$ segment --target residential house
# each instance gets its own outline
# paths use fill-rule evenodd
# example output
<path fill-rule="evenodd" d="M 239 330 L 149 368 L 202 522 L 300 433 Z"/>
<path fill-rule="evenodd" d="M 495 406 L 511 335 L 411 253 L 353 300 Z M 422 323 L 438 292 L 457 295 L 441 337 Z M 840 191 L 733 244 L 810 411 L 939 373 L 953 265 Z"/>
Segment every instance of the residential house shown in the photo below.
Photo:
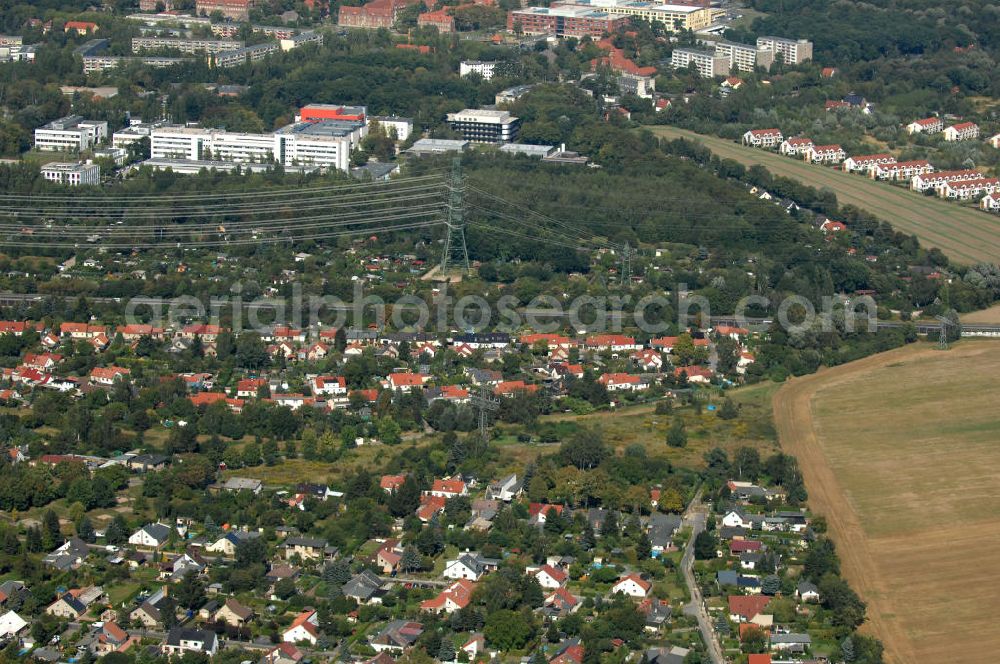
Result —
<path fill-rule="evenodd" d="M 342 587 L 342 594 L 346 597 L 353 599 L 360 604 L 380 604 L 382 597 L 385 593 L 381 579 L 372 572 L 368 570 L 364 570 L 354 576 L 346 583 Z"/>
<path fill-rule="evenodd" d="M 905 127 L 908 134 L 927 133 L 936 133 L 942 131 L 944 127 L 942 120 L 936 117 L 931 117 L 911 122 Z"/>
<path fill-rule="evenodd" d="M 402 559 L 403 548 L 400 544 L 398 539 L 390 538 L 385 541 L 379 548 L 374 557 L 375 564 L 381 568 L 383 574 L 392 574 L 396 572 Z"/>
<path fill-rule="evenodd" d="M 169 631 L 165 642 L 161 647 L 161 652 L 168 655 L 182 655 L 188 652 L 203 653 L 210 656 L 215 655 L 218 650 L 218 640 L 215 632 L 179 627 L 175 627 Z"/>
<path fill-rule="evenodd" d="M 804 155 L 804 160 L 811 163 L 834 164 L 838 164 L 844 160 L 846 156 L 845 152 L 839 145 L 833 144 L 831 145 L 822 145 L 814 146 L 805 150 Z"/>
<path fill-rule="evenodd" d="M 325 539 L 301 537 L 288 537 L 283 544 L 286 560 L 296 557 L 302 560 L 322 560 L 329 557 L 332 557 L 336 550 L 328 544 Z"/>
<path fill-rule="evenodd" d="M 421 602 L 420 610 L 435 613 L 449 613 L 465 608 L 469 604 L 476 584 L 466 579 L 458 579 L 434 598 Z"/>
<path fill-rule="evenodd" d="M 244 491 L 248 491 L 256 495 L 261 493 L 263 486 L 262 480 L 237 477 L 230 477 L 220 484 L 211 485 L 209 490 L 232 492 L 238 493 Z"/>
<path fill-rule="evenodd" d="M 638 608 L 640 613 L 644 615 L 645 621 L 645 630 L 658 633 L 672 616 L 672 609 L 667 600 L 662 600 L 654 598 L 647 598 L 640 603 Z"/>
<path fill-rule="evenodd" d="M 251 532 L 240 530 L 234 530 L 227 533 L 214 542 L 206 546 L 205 550 L 212 553 L 220 553 L 227 557 L 234 557 L 236 549 L 243 541 L 260 536 L 258 532 Z"/>
<path fill-rule="evenodd" d="M 784 139 L 779 148 L 779 152 L 784 155 L 791 156 L 801 156 L 805 154 L 806 150 L 812 148 L 814 144 L 812 139 L 800 137 Z"/>
<path fill-rule="evenodd" d="M 494 500 L 500 500 L 504 502 L 510 502 L 523 492 L 523 487 L 516 474 L 511 474 L 498 481 L 490 484 L 487 488 L 486 495 L 487 499 Z"/>
<path fill-rule="evenodd" d="M 783 140 L 783 136 L 780 130 L 775 128 L 763 129 L 750 130 L 745 133 L 742 138 L 742 142 L 747 145 L 755 147 L 768 148 L 772 148 L 780 145 Z"/>
<path fill-rule="evenodd" d="M 150 548 L 154 549 L 159 548 L 166 544 L 170 535 L 171 530 L 169 526 L 158 523 L 152 523 L 141 528 L 131 535 L 128 540 L 129 544 L 142 548 Z"/>
<path fill-rule="evenodd" d="M 896 159 L 893 155 L 886 153 L 862 155 L 849 157 L 843 161 L 842 167 L 845 172 L 863 172 L 868 173 L 877 166 L 896 163 Z"/>
<path fill-rule="evenodd" d="M 643 371 L 656 372 L 660 371 L 663 365 L 663 359 L 660 353 L 652 349 L 643 349 L 634 353 L 629 357 L 635 365 Z"/>
<path fill-rule="evenodd" d="M 567 573 L 561 569 L 545 564 L 533 572 L 533 575 L 543 589 L 552 590 L 560 588 L 566 583 L 569 578 Z"/>
<path fill-rule="evenodd" d="M 732 621 L 740 623 L 748 622 L 763 612 L 771 599 L 769 596 L 756 595 L 738 596 L 730 595 L 728 598 L 728 606 L 729 616 Z"/>
<path fill-rule="evenodd" d="M 560 587 L 548 594 L 543 601 L 543 610 L 552 617 L 564 616 L 574 612 L 579 609 L 580 603 L 580 599 L 573 595 L 564 587 Z"/>
<path fill-rule="evenodd" d="M 399 620 L 392 620 L 386 626 L 371 639 L 371 646 L 379 653 L 386 651 L 400 653 L 412 646 L 423 632 L 423 626 L 418 622 Z"/>
<path fill-rule="evenodd" d="M 463 579 L 477 581 L 485 574 L 498 568 L 500 561 L 496 559 L 486 558 L 477 553 L 463 553 L 457 559 L 447 561 L 442 574 L 445 578 L 454 579 Z"/>
<path fill-rule="evenodd" d="M 820 601 L 820 594 L 816 585 L 807 581 L 800 581 L 797 585 L 795 593 L 795 596 L 803 602 L 810 603 L 816 603 Z"/>
<path fill-rule="evenodd" d="M 130 635 L 116 623 L 112 621 L 105 621 L 97 631 L 95 635 L 95 640 L 92 645 L 92 649 L 94 653 L 101 656 L 113 652 L 126 650 L 131 643 Z"/>
<path fill-rule="evenodd" d="M 642 348 L 641 344 L 637 344 L 634 337 L 615 334 L 604 334 L 590 336 L 585 339 L 584 345 L 588 350 L 597 351 L 611 351 L 612 355 L 623 352 L 636 351 Z"/>
<path fill-rule="evenodd" d="M 347 392 L 346 381 L 344 377 L 340 376 L 317 376 L 311 380 L 311 388 L 314 396 L 346 396 Z"/>
<path fill-rule="evenodd" d="M 117 381 L 125 378 L 130 375 L 130 370 L 126 368 L 116 367 L 96 367 L 92 369 L 89 375 L 89 380 L 92 385 L 107 386 L 112 386 Z"/>
<path fill-rule="evenodd" d="M 222 606 L 214 613 L 213 620 L 217 623 L 223 623 L 235 627 L 243 627 L 253 618 L 254 614 L 253 610 L 233 598 L 228 598 Z"/>
<path fill-rule="evenodd" d="M 431 496 L 440 497 L 447 499 L 455 497 L 468 495 L 468 489 L 466 484 L 460 477 L 456 476 L 451 478 L 435 479 L 430 490 L 426 493 Z"/>
<path fill-rule="evenodd" d="M 304 657 L 303 653 L 291 643 L 283 642 L 275 646 L 265 654 L 258 664 L 298 664 Z"/>
<path fill-rule="evenodd" d="M 406 391 L 417 388 L 422 388 L 424 384 L 430 380 L 430 376 L 408 372 L 390 373 L 383 382 L 383 387 L 396 391 Z"/>
<path fill-rule="evenodd" d="M 811 645 L 811 638 L 808 634 L 800 633 L 784 633 L 776 632 L 770 635 L 770 649 L 773 650 L 792 653 L 804 653 Z"/>
<path fill-rule="evenodd" d="M 406 474 L 401 474 L 397 475 L 382 475 L 380 482 L 380 486 L 382 490 L 389 494 L 395 493 L 403 484 L 406 478 Z"/>
<path fill-rule="evenodd" d="M 978 125 L 972 122 L 965 122 L 952 125 L 944 129 L 944 137 L 945 141 L 957 141 L 972 140 L 978 138 L 980 130 Z"/>
<path fill-rule="evenodd" d="M 74 570 L 80 567 L 90 552 L 90 549 L 84 541 L 77 537 L 72 537 L 50 553 L 43 557 L 43 562 L 62 571 Z"/>
<path fill-rule="evenodd" d="M 910 161 L 898 162 L 887 164 L 878 164 L 869 172 L 874 179 L 893 181 L 910 181 L 914 176 L 930 173 L 934 171 L 934 167 L 926 160 L 912 160 Z"/>
<path fill-rule="evenodd" d="M 282 641 L 289 643 L 308 643 L 315 646 L 319 636 L 319 632 L 318 627 L 319 623 L 318 616 L 315 609 L 307 608 L 298 614 L 291 624 L 282 634 Z"/>
<path fill-rule="evenodd" d="M 608 392 L 625 391 L 640 391 L 648 388 L 650 384 L 640 376 L 632 374 L 622 373 L 604 373 L 598 378 L 598 382 L 606 388 Z"/>
<path fill-rule="evenodd" d="M 72 591 L 65 593 L 58 597 L 56 601 L 51 604 L 46 608 L 45 613 L 54 616 L 72 621 L 77 619 L 87 611 L 87 607 Z"/>
<path fill-rule="evenodd" d="M 6 638 L 13 637 L 19 634 L 29 624 L 19 614 L 11 610 L 0 616 L 0 638 Z"/>
<path fill-rule="evenodd" d="M 634 598 L 646 598 L 652 588 L 652 584 L 637 574 L 633 573 L 620 578 L 611 588 L 611 594 L 624 594 Z"/>
<path fill-rule="evenodd" d="M 996 193 L 989 193 L 980 200 L 980 209 L 992 212 L 1000 211 L 1000 194 Z"/>

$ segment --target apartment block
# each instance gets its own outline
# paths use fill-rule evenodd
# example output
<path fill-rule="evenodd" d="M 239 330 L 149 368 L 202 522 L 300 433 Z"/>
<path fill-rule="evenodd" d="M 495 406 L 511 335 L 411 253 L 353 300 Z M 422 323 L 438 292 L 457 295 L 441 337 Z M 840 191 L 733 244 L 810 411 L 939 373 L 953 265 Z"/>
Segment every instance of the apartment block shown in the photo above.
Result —
<path fill-rule="evenodd" d="M 83 56 L 83 72 L 88 73 L 113 69 L 124 63 L 137 62 L 149 67 L 162 68 L 191 62 L 191 58 L 158 56 L 145 56 L 137 57 L 102 55 Z"/>
<path fill-rule="evenodd" d="M 984 176 L 981 172 L 975 169 L 964 169 L 960 170 L 932 172 L 913 176 L 911 180 L 911 189 L 921 192 L 927 191 L 929 189 L 937 189 L 943 184 L 947 182 L 953 182 L 983 178 Z"/>
<path fill-rule="evenodd" d="M 803 39 L 796 40 L 779 37 L 769 36 L 757 38 L 757 44 L 758 48 L 765 48 L 781 54 L 785 63 L 796 65 L 813 58 L 813 42 Z"/>
<path fill-rule="evenodd" d="M 71 186 L 96 185 L 100 183 L 100 170 L 99 166 L 88 161 L 84 163 L 51 162 L 43 165 L 40 172 L 45 181 Z"/>
<path fill-rule="evenodd" d="M 447 115 L 447 120 L 452 129 L 460 133 L 466 140 L 476 143 L 490 143 L 497 144 L 510 143 L 516 140 L 520 126 L 520 120 L 504 110 L 466 109 L 457 113 L 451 113 Z"/>
<path fill-rule="evenodd" d="M 731 67 L 731 62 L 729 58 L 717 55 L 715 51 L 690 48 L 675 48 L 672 53 L 671 64 L 675 69 L 685 69 L 693 63 L 702 78 L 711 78 L 715 76 L 722 76 L 728 74 Z"/>
<path fill-rule="evenodd" d="M 803 154 L 805 161 L 813 163 L 830 164 L 838 164 L 844 160 L 846 155 L 844 150 L 838 145 L 834 144 L 832 145 L 825 145 L 813 146 L 805 150 Z"/>
<path fill-rule="evenodd" d="M 977 124 L 970 122 L 964 122 L 952 125 L 944 129 L 944 139 L 947 141 L 957 141 L 972 140 L 978 138 L 979 134 L 979 128 Z"/>
<path fill-rule="evenodd" d="M 199 39 L 191 39 L 160 37 L 134 37 L 131 46 L 134 53 L 141 52 L 145 50 L 166 49 L 176 50 L 184 53 L 193 54 L 202 52 L 212 54 L 241 49 L 245 46 L 243 41 Z"/>
<path fill-rule="evenodd" d="M 259 61 L 267 56 L 280 50 L 280 44 L 273 42 L 268 42 L 245 47 L 235 50 L 225 51 L 217 53 L 213 56 L 213 60 L 216 67 L 223 68 L 236 67 L 251 62 Z"/>
<path fill-rule="evenodd" d="M 742 140 L 744 144 L 756 147 L 768 148 L 772 148 L 780 145 L 783 140 L 783 136 L 780 130 L 775 128 L 767 129 L 749 130 L 743 135 Z"/>
<path fill-rule="evenodd" d="M 53 121 L 34 131 L 35 149 L 42 151 L 73 151 L 77 152 L 90 149 L 108 137 L 108 123 L 101 121 L 88 121 L 77 115 L 71 115 Z"/>
<path fill-rule="evenodd" d="M 615 32 L 627 24 L 627 18 L 623 16 L 615 16 L 604 10 L 597 10 L 585 5 L 564 5 L 549 7 L 531 7 L 511 11 L 508 16 L 508 30 L 515 30 L 518 25 L 524 34 L 533 35 L 551 35 L 557 37 L 598 37 Z"/>
<path fill-rule="evenodd" d="M 751 45 L 725 41 L 715 42 L 715 55 L 728 58 L 731 62 L 730 70 L 732 66 L 741 71 L 753 72 L 757 66 L 769 70 L 775 59 L 773 49 L 758 47 Z"/>
<path fill-rule="evenodd" d="M 944 127 L 942 120 L 936 117 L 932 117 L 914 121 L 907 125 L 906 129 L 909 134 L 924 133 L 935 133 L 943 131 Z"/>

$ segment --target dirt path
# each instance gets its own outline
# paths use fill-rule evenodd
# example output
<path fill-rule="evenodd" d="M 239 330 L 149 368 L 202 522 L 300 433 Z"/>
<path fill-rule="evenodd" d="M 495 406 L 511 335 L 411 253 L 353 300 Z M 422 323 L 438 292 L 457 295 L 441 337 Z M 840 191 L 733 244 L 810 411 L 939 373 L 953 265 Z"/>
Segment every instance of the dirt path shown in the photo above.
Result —
<path fill-rule="evenodd" d="M 886 649 L 886 661 L 892 664 L 907 664 L 918 661 L 912 644 L 887 593 L 888 588 L 879 568 L 873 558 L 870 545 L 856 512 L 825 457 L 814 427 L 811 401 L 819 388 L 835 385 L 904 358 L 911 358 L 923 353 L 936 352 L 925 346 L 911 346 L 874 356 L 807 376 L 790 380 L 773 396 L 775 423 L 783 450 L 797 458 L 804 477 L 811 509 L 826 518 L 829 531 L 837 546 L 844 576 L 867 603 L 869 622 L 865 628 L 882 640 Z"/>

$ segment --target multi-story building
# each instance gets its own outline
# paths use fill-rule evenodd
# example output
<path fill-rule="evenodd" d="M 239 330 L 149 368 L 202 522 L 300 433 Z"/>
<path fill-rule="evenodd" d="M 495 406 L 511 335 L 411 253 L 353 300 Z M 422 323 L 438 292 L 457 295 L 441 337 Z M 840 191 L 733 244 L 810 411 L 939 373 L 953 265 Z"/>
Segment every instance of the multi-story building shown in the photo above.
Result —
<path fill-rule="evenodd" d="M 633 16 L 652 22 L 660 22 L 669 33 L 689 30 L 696 31 L 711 26 L 713 18 L 713 9 L 699 4 L 663 4 L 642 0 L 575 0 L 574 5 L 598 8 L 615 16 Z"/>
<path fill-rule="evenodd" d="M 96 185 L 100 183 L 100 170 L 99 166 L 88 161 L 84 163 L 51 162 L 43 165 L 40 172 L 45 181 L 71 186 Z"/>
<path fill-rule="evenodd" d="M 347 171 L 351 151 L 360 143 L 367 131 L 366 123 L 353 121 L 317 120 L 318 121 L 293 123 L 273 133 L 259 134 L 240 133 L 196 127 L 168 126 L 153 129 L 150 134 L 152 160 L 175 159 L 194 161 L 208 161 L 214 159 L 221 162 L 246 164 L 279 163 L 286 167 L 315 166 Z"/>
<path fill-rule="evenodd" d="M 683 69 L 688 67 L 693 63 L 701 77 L 710 78 L 728 74 L 731 68 L 731 62 L 729 58 L 717 55 L 715 51 L 692 48 L 674 48 L 671 57 L 671 65 L 676 69 Z"/>
<path fill-rule="evenodd" d="M 485 80 L 491 80 L 494 75 L 497 63 L 494 61 L 487 61 L 467 60 L 460 62 L 459 74 L 463 77 L 473 73 L 477 74 Z"/>
<path fill-rule="evenodd" d="M 112 136 L 111 144 L 113 148 L 127 149 L 132 144 L 144 138 L 148 138 L 152 130 L 167 124 L 163 121 L 151 123 L 144 123 L 138 120 L 121 130 L 116 132 Z"/>
<path fill-rule="evenodd" d="M 466 109 L 457 113 L 451 113 L 447 115 L 447 120 L 452 129 L 461 134 L 466 140 L 476 143 L 486 143 L 501 144 L 516 141 L 520 126 L 520 119 L 503 110 L 471 109 Z"/>
<path fill-rule="evenodd" d="M 972 122 L 964 122 L 952 125 L 944 129 L 944 139 L 947 141 L 957 141 L 972 140 L 978 138 L 979 134 L 979 129 L 978 125 Z"/>
<path fill-rule="evenodd" d="M 446 6 L 438 10 L 422 13 L 418 15 L 417 23 L 419 27 L 433 27 L 437 29 L 439 33 L 449 33 L 454 32 L 456 28 L 454 15 L 455 7 L 450 7 Z"/>
<path fill-rule="evenodd" d="M 952 182 L 964 180 L 978 179 L 984 177 L 982 173 L 974 169 L 964 169 L 960 170 L 933 172 L 913 176 L 911 180 L 911 189 L 921 192 L 927 191 L 929 189 L 936 189 L 946 182 Z"/>
<path fill-rule="evenodd" d="M 844 160 L 842 167 L 845 172 L 864 172 L 869 173 L 878 166 L 890 165 L 896 163 L 896 159 L 893 155 L 886 153 L 865 155 L 854 156 Z"/>
<path fill-rule="evenodd" d="M 285 37 L 279 37 L 279 45 L 282 51 L 288 51 L 303 45 L 312 44 L 323 45 L 323 37 L 322 33 L 311 31 L 307 31 L 298 34 Z"/>
<path fill-rule="evenodd" d="M 280 47 L 278 43 L 274 42 L 267 42 L 241 48 L 236 50 L 225 51 L 217 53 L 213 56 L 213 60 L 216 67 L 223 68 L 236 67 L 250 62 L 254 62 L 262 59 L 271 54 L 279 51 Z"/>
<path fill-rule="evenodd" d="M 758 48 L 766 48 L 782 55 L 783 59 L 786 64 L 796 65 L 808 60 L 811 60 L 813 55 L 813 42 L 803 39 L 796 40 L 779 37 L 769 36 L 757 38 L 757 44 Z"/>
<path fill-rule="evenodd" d="M 301 108 L 295 119 L 304 122 L 316 122 L 326 120 L 330 120 L 354 122 L 365 122 L 367 111 L 366 106 L 349 106 L 333 104 L 310 104 Z"/>
<path fill-rule="evenodd" d="M 645 76 L 623 72 L 617 77 L 616 81 L 622 94 L 632 94 L 642 98 L 652 98 L 655 91 L 655 78 L 652 76 Z"/>
<path fill-rule="evenodd" d="M 21 36 L 7 35 L 0 35 L 0 47 L 22 46 L 23 42 L 23 38 Z"/>
<path fill-rule="evenodd" d="M 872 178 L 881 180 L 898 181 L 911 180 L 914 176 L 928 174 L 934 172 L 934 168 L 927 160 L 915 160 L 911 161 L 897 162 L 885 164 L 877 164 L 869 171 Z"/>
<path fill-rule="evenodd" d="M 392 28 L 402 10 L 411 5 L 416 4 L 419 0 L 375 0 L 359 7 L 340 6 L 338 17 L 338 26 L 345 27 L 371 29 L 378 28 Z"/>
<path fill-rule="evenodd" d="M 53 121 L 35 130 L 34 135 L 36 149 L 42 151 L 73 151 L 77 152 L 90 149 L 100 142 L 106 139 L 108 135 L 108 123 L 101 121 L 88 121 L 77 115 L 71 115 Z"/>
<path fill-rule="evenodd" d="M 519 27 L 524 34 L 533 35 L 551 35 L 557 37 L 582 37 L 586 36 L 597 37 L 615 32 L 625 26 L 629 20 L 624 16 L 615 16 L 605 10 L 599 10 L 583 5 L 559 5 L 551 7 L 531 7 L 511 11 L 508 15 L 508 29 L 515 30 Z"/>
<path fill-rule="evenodd" d="M 834 144 L 830 145 L 813 146 L 805 150 L 803 154 L 805 161 L 812 163 L 818 163 L 837 164 L 843 161 L 846 155 L 844 150 L 839 145 Z"/>
<path fill-rule="evenodd" d="M 413 120 L 410 118 L 406 118 L 394 116 L 372 116 L 371 121 L 376 122 L 388 132 L 394 131 L 397 141 L 407 141 L 413 130 Z"/>
<path fill-rule="evenodd" d="M 935 188 L 939 197 L 951 199 L 966 200 L 982 195 L 996 193 L 1000 187 L 1000 179 L 996 178 L 977 177 L 970 179 L 947 181 Z"/>
<path fill-rule="evenodd" d="M 173 10 L 173 0 L 139 0 L 139 9 L 143 12 L 154 12 L 161 11 L 159 7 L 162 7 L 162 11 L 168 12 Z"/>
<path fill-rule="evenodd" d="M 715 55 L 729 59 L 731 63 L 730 68 L 734 67 L 741 71 L 753 72 L 757 66 L 769 70 L 774 61 L 774 50 L 767 48 L 758 47 L 751 45 L 725 41 L 715 42 Z"/>
<path fill-rule="evenodd" d="M 1000 211 L 1000 194 L 990 193 L 983 197 L 980 202 L 980 209 L 992 212 Z"/>
<path fill-rule="evenodd" d="M 137 57 L 102 55 L 83 56 L 83 72 L 88 73 L 113 69 L 124 63 L 137 62 L 149 67 L 162 68 L 191 62 L 191 58 L 157 56 L 147 56 Z"/>
<path fill-rule="evenodd" d="M 132 52 L 140 52 L 145 50 L 164 49 L 170 49 L 192 54 L 202 52 L 212 54 L 241 49 L 245 46 L 243 41 L 224 40 L 192 39 L 161 37 L 134 37 L 132 41 Z"/>
<path fill-rule="evenodd" d="M 914 121 L 907 125 L 906 129 L 909 134 L 924 133 L 936 133 L 942 131 L 944 127 L 941 119 L 936 117 L 932 117 Z"/>
<path fill-rule="evenodd" d="M 779 150 L 780 153 L 789 156 L 803 156 L 807 150 L 812 148 L 815 145 L 811 139 L 802 137 L 788 138 L 781 143 Z"/>
<path fill-rule="evenodd" d="M 255 0 L 197 0 L 196 5 L 196 10 L 198 15 L 209 16 L 218 11 L 224 17 L 236 21 L 249 21 L 249 11 L 255 6 Z"/>
<path fill-rule="evenodd" d="M 765 129 L 750 130 L 745 133 L 742 138 L 742 143 L 755 147 L 772 148 L 780 145 L 783 140 L 782 134 L 780 130 L 775 128 Z"/>

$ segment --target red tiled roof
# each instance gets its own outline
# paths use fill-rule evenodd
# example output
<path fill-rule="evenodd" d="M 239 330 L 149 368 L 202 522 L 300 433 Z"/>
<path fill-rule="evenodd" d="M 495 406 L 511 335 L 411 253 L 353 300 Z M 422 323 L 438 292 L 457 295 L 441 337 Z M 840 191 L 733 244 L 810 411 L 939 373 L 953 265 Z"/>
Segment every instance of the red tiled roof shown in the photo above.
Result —
<path fill-rule="evenodd" d="M 772 598 L 761 595 L 752 595 L 748 596 L 728 596 L 729 613 L 738 615 L 749 620 L 763 611 Z"/>

